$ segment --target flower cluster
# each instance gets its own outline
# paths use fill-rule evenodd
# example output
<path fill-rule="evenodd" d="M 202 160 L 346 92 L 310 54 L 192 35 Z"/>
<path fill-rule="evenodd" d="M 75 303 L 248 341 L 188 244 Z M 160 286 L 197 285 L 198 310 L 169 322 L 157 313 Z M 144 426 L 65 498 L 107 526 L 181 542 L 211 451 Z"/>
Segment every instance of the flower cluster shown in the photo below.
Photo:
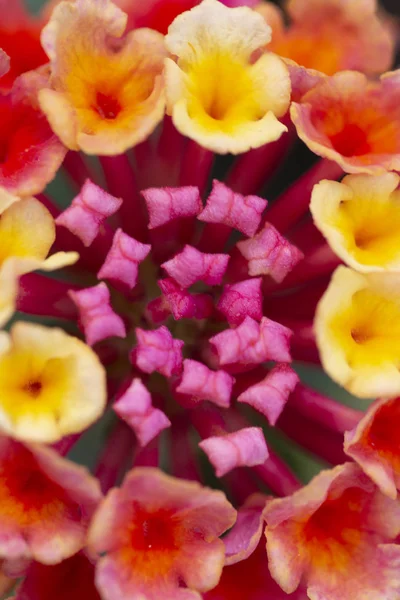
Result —
<path fill-rule="evenodd" d="M 19 0 L 3 10 L 0 26 L 0 427 L 0 593 L 13 591 L 15 600 L 70 599 L 73 594 L 88 600 L 396 600 L 400 599 L 400 443 L 400 249 L 400 71 L 392 70 L 396 28 L 373 0 L 288 0 L 286 20 L 273 3 L 249 0 L 49 0 L 38 17 L 30 17 Z M 365 412 L 340 403 L 305 384 L 300 363 L 321 366 L 334 381 L 358 398 L 376 400 Z M 88 452 L 87 429 L 103 444 L 91 472 L 66 456 L 82 442 Z M 292 449 L 312 453 L 321 472 L 303 486 L 296 472 Z M 294 165 L 308 146 L 309 168 L 291 182 Z M 57 176 L 64 186 L 48 186 Z"/>

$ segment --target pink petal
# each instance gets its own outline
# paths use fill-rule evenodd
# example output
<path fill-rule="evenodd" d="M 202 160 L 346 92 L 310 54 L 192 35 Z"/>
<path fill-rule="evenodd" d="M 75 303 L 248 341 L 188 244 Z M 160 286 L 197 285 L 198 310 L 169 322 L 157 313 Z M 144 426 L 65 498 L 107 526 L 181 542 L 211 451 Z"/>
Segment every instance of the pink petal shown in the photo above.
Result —
<path fill-rule="evenodd" d="M 217 305 L 218 310 L 225 316 L 230 325 L 240 325 L 247 316 L 260 321 L 262 317 L 262 295 L 261 288 L 262 278 L 255 278 L 246 280 L 233 284 L 229 284 L 225 285 L 222 293 Z"/>
<path fill-rule="evenodd" d="M 244 196 L 234 192 L 221 182 L 214 180 L 213 187 L 207 202 L 206 206 L 199 216 L 199 220 L 209 223 L 214 223 L 223 224 L 236 229 L 249 237 L 254 236 L 261 222 L 261 216 L 267 205 L 267 201 L 256 196 Z"/>
<path fill-rule="evenodd" d="M 80 239 L 86 247 L 90 246 L 99 233 L 101 226 L 106 218 L 116 213 L 122 204 L 122 199 L 113 197 L 88 179 L 83 186 L 78 196 L 74 199 L 69 207 L 56 219 L 56 223 L 65 227 Z"/>
<path fill-rule="evenodd" d="M 215 468 L 217 477 L 221 477 L 236 467 L 245 466 L 253 466 L 263 464 L 268 457 L 268 451 L 264 436 L 261 428 L 253 427 L 245 428 L 233 433 L 229 433 L 221 436 L 209 437 L 198 444 L 207 455 L 210 461 Z"/>
<path fill-rule="evenodd" d="M 260 541 L 263 530 L 263 513 L 268 497 L 262 494 L 257 493 L 249 497 L 238 512 L 238 516 L 235 524 L 228 534 L 224 535 L 225 553 L 225 565 L 232 565 L 249 557 L 256 548 Z"/>
<path fill-rule="evenodd" d="M 179 374 L 182 368 L 182 348 L 185 342 L 173 338 L 169 330 L 164 325 L 155 330 L 146 331 L 136 327 L 137 345 L 132 354 L 132 357 L 138 368 L 147 373 L 152 373 L 156 371 L 167 377 Z"/>
<path fill-rule="evenodd" d="M 137 281 L 139 263 L 145 259 L 151 250 L 151 246 L 147 244 L 142 244 L 122 231 L 122 229 L 118 229 L 114 236 L 112 245 L 102 266 L 98 274 L 98 279 L 106 279 L 119 282 L 126 285 L 131 289 L 136 285 Z"/>
<path fill-rule="evenodd" d="M 80 322 L 84 331 L 87 343 L 91 346 L 98 342 L 110 337 L 115 337 L 126 338 L 126 330 L 123 320 L 115 313 L 110 305 L 110 293 L 105 283 L 101 283 L 96 286 L 78 291 L 70 291 L 69 294 L 78 309 L 80 317 Z"/>
<path fill-rule="evenodd" d="M 210 295 L 204 294 L 190 294 L 187 290 L 183 289 L 171 278 L 166 278 L 158 281 L 158 284 L 163 293 L 165 302 L 176 320 L 184 318 L 190 318 L 203 319 L 209 317 L 213 310 L 213 301 Z"/>
<path fill-rule="evenodd" d="M 187 395 L 196 400 L 209 400 L 217 405 L 225 408 L 229 407 L 234 378 L 223 370 L 215 371 L 210 370 L 206 365 L 191 359 L 185 359 L 183 362 L 183 370 L 182 379 L 176 390 L 179 393 Z"/>
<path fill-rule="evenodd" d="M 260 382 L 250 387 L 238 397 L 238 402 L 243 402 L 248 404 L 266 416 L 271 425 L 275 425 L 288 399 L 290 393 L 293 391 L 299 380 L 298 375 L 287 365 L 283 364 L 277 366 Z"/>
<path fill-rule="evenodd" d="M 150 218 L 149 229 L 155 228 L 165 224 L 175 219 L 185 217 L 197 216 L 202 209 L 202 204 L 198 187 L 188 186 L 177 188 L 152 188 L 142 191 L 142 194 L 145 199 Z"/>
<path fill-rule="evenodd" d="M 210 254 L 202 253 L 190 245 L 186 245 L 181 253 L 177 254 L 174 258 L 162 264 L 162 266 L 170 276 L 174 278 L 181 286 L 185 288 L 189 287 L 198 281 L 202 281 L 208 285 L 219 285 L 225 273 L 229 260 L 229 255 L 223 254 Z"/>
<path fill-rule="evenodd" d="M 141 446 L 145 446 L 163 430 L 172 425 L 166 415 L 160 410 L 152 406 L 151 396 L 147 389 L 143 384 L 140 379 L 136 378 L 125 392 L 117 401 L 114 405 L 114 410 L 134 431 Z"/>
<path fill-rule="evenodd" d="M 263 317 L 260 323 L 250 317 L 246 317 L 242 323 L 235 329 L 228 329 L 210 338 L 210 342 L 215 348 L 217 352 L 220 365 L 232 364 L 236 363 L 244 365 L 253 364 L 258 364 L 270 360 L 281 362 L 291 362 L 290 349 L 290 338 L 292 334 L 290 330 L 282 325 L 267 318 Z"/>
<path fill-rule="evenodd" d="M 304 256 L 300 250 L 289 242 L 271 225 L 267 223 L 261 232 L 251 239 L 239 242 L 237 246 L 241 253 L 249 262 L 249 275 L 253 276 L 262 275 L 269 275 L 279 284 L 294 267 Z"/>

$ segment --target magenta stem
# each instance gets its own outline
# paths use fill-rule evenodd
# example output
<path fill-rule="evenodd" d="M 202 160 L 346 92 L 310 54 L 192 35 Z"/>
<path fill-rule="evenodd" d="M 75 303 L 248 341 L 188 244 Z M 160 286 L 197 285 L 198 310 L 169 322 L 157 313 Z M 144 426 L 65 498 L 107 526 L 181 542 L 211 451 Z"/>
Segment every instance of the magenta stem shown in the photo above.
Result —
<path fill-rule="evenodd" d="M 287 407 L 292 407 L 303 416 L 319 424 L 336 433 L 342 434 L 346 431 L 353 429 L 363 416 L 363 412 L 344 405 L 339 402 L 321 394 L 315 390 L 299 383 L 293 392 L 290 396 Z"/>
<path fill-rule="evenodd" d="M 169 431 L 170 437 L 170 447 L 171 467 L 173 476 L 191 480 L 201 481 L 201 475 L 193 454 L 190 442 L 190 423 L 187 418 L 186 414 L 180 415 L 173 419 L 171 427 Z"/>
<path fill-rule="evenodd" d="M 268 317 L 274 320 L 280 321 L 284 319 L 289 315 L 293 320 L 312 320 L 314 316 L 316 307 L 329 282 L 329 278 L 323 278 L 312 282 L 307 285 L 284 294 L 279 293 L 279 289 L 275 295 L 267 295 L 264 300 L 263 313 Z"/>
<path fill-rule="evenodd" d="M 301 488 L 301 483 L 287 465 L 274 453 L 269 448 L 269 457 L 263 465 L 252 467 L 253 472 L 276 494 L 279 496 L 284 496 L 292 494 Z"/>
<path fill-rule="evenodd" d="M 124 471 L 131 461 L 132 451 L 135 445 L 133 432 L 124 422 L 119 421 L 114 428 L 98 461 L 95 471 L 95 475 L 99 480 L 103 493 L 105 493 L 116 484 L 119 477 Z"/>
<path fill-rule="evenodd" d="M 123 199 L 123 203 L 119 211 L 124 231 L 138 240 L 142 242 L 147 240 L 147 218 L 143 200 L 140 195 L 134 173 L 127 154 L 116 156 L 103 156 L 99 158 L 103 169 L 107 184 L 108 190 L 113 196 Z"/>
<path fill-rule="evenodd" d="M 315 426 L 315 422 L 311 421 L 302 415 L 299 411 L 287 406 L 278 421 L 277 426 L 281 431 L 295 442 L 330 464 L 335 465 L 345 462 L 347 459 L 343 449 L 343 436 L 333 432 L 320 425 Z"/>
<path fill-rule="evenodd" d="M 145 448 L 138 448 L 134 456 L 133 461 L 133 466 L 136 467 L 140 466 L 151 467 L 158 467 L 160 459 L 159 442 L 159 437 L 150 442 Z"/>
<path fill-rule="evenodd" d="M 330 179 L 337 180 L 343 173 L 341 167 L 335 163 L 326 159 L 321 159 L 276 199 L 265 215 L 265 220 L 275 226 L 281 233 L 285 233 L 291 227 L 307 212 L 309 205 L 312 190 L 315 184 L 324 179 Z"/>
<path fill-rule="evenodd" d="M 66 155 L 62 165 L 65 170 L 70 178 L 76 186 L 80 188 L 84 184 L 87 179 L 96 180 L 95 174 L 92 169 L 88 166 L 85 160 L 81 154 L 77 152 L 72 151 L 68 151 Z"/>
<path fill-rule="evenodd" d="M 211 171 L 214 159 L 214 154 L 210 151 L 202 147 L 193 141 L 189 141 L 186 148 L 183 156 L 180 177 L 180 186 L 186 186 L 190 185 L 198 187 L 201 194 L 205 191 Z"/>
<path fill-rule="evenodd" d="M 80 289 L 79 287 L 71 284 L 34 273 L 30 273 L 21 277 L 19 281 L 19 290 L 17 300 L 17 310 L 27 314 L 65 319 L 71 320 L 75 320 L 77 315 L 75 306 L 68 296 L 68 291 Z"/>
<path fill-rule="evenodd" d="M 201 251 L 209 253 L 218 253 L 223 252 L 225 246 L 232 232 L 232 228 L 223 224 L 211 223 L 205 223 L 200 239 L 197 245 L 198 249 Z"/>
<path fill-rule="evenodd" d="M 77 443 L 84 433 L 85 432 L 80 433 L 71 435 L 64 437 L 58 442 L 52 445 L 52 448 L 58 452 L 62 456 L 66 456 L 70 451 L 76 443 Z"/>
<path fill-rule="evenodd" d="M 267 144 L 259 148 L 251 150 L 238 157 L 227 177 L 226 184 L 236 192 L 246 195 L 255 194 L 260 188 L 264 186 L 275 173 L 277 168 L 281 164 L 294 141 L 296 137 L 296 131 L 288 116 L 281 120 L 288 126 L 288 132 L 284 133 L 277 141 Z"/>

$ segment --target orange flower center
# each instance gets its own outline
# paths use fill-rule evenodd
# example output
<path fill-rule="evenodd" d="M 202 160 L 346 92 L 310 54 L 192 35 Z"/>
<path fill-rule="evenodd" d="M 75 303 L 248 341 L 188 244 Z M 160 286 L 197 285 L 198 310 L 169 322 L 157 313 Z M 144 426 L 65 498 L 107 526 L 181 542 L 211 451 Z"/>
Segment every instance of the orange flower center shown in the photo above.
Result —
<path fill-rule="evenodd" d="M 354 156 L 361 156 L 371 152 L 371 147 L 368 141 L 367 133 L 358 125 L 350 123 L 346 123 L 343 129 L 329 138 L 334 149 L 342 155 L 347 157 Z"/>
<path fill-rule="evenodd" d="M 100 92 L 97 92 L 96 99 L 96 104 L 94 108 L 102 118 L 106 119 L 111 120 L 115 119 L 119 114 L 122 108 L 120 103 L 118 99 L 114 97 L 104 94 Z"/>

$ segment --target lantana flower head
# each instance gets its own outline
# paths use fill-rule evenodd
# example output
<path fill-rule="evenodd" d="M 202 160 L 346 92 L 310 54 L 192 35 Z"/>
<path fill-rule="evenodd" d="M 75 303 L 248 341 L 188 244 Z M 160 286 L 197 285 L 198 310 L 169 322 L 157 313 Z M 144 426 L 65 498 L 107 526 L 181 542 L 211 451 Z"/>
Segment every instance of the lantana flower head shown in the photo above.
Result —
<path fill-rule="evenodd" d="M 399 146 L 398 71 L 383 74 L 380 80 L 366 79 L 391 67 L 393 44 L 390 26 L 372 1 L 289 2 L 291 21 L 286 29 L 269 3 L 257 8 L 252 0 L 70 0 L 49 2 L 42 13 L 41 42 L 48 62 L 16 77 L 11 90 L 2 96 L 6 118 L 0 124 L 4 160 L 0 170 L 0 434 L 0 588 L 13 590 L 18 600 L 82 597 L 91 600 L 235 600 L 337 600 L 342 596 L 358 600 L 398 600 L 400 586 L 399 565 L 398 450 L 395 432 L 399 391 L 399 260 L 397 247 Z M 309 375 L 322 368 L 334 381 L 361 399 L 377 399 L 366 413 L 327 396 Z M 0 74 L 6 74 L 16 53 L 0 52 Z M 312 471 L 327 468 L 313 479 L 297 465 L 313 456 Z M 304 150 L 296 135 L 321 159 L 305 154 L 311 168 L 301 173 Z M 278 49 L 294 39 L 305 60 Z M 93 475 L 73 463 L 81 449 Z M 62 188 L 46 185 L 57 174 L 62 177 Z"/>

